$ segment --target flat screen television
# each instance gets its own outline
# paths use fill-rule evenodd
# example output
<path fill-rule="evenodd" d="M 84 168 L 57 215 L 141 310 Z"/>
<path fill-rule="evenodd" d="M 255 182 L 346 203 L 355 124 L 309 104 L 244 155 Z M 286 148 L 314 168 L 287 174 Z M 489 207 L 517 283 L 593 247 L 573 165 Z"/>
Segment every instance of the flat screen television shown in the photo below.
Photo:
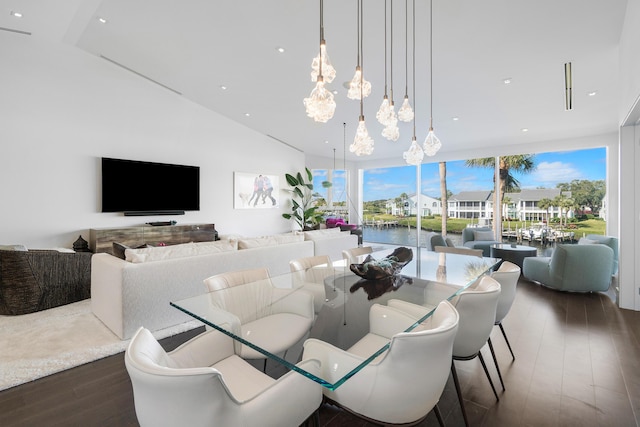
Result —
<path fill-rule="evenodd" d="M 187 211 L 199 211 L 200 193 L 200 184 L 199 167 L 173 164 L 158 163 L 102 157 L 102 212 L 122 212 L 126 215 L 176 215 L 183 214 Z"/>

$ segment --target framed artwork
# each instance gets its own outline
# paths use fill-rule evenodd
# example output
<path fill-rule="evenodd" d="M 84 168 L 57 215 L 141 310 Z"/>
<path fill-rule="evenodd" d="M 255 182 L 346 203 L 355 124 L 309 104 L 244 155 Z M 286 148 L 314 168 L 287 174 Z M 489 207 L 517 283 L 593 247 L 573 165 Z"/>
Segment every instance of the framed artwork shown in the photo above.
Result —
<path fill-rule="evenodd" d="M 234 209 L 270 209 L 279 207 L 279 179 L 277 175 L 272 175 L 257 173 L 252 173 L 234 172 Z"/>

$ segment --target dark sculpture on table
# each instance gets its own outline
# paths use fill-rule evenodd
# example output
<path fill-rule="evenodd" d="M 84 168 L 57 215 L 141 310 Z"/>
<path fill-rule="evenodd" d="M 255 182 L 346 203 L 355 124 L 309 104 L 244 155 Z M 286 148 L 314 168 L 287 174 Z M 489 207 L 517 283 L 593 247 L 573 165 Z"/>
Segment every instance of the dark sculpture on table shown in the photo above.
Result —
<path fill-rule="evenodd" d="M 412 260 L 413 254 L 411 250 L 405 247 L 399 247 L 386 257 L 380 260 L 376 260 L 369 254 L 362 264 L 350 264 L 350 270 L 357 275 L 363 278 L 350 287 L 350 293 L 356 292 L 359 288 L 363 288 L 367 294 L 369 300 L 377 298 L 387 292 L 395 291 L 404 284 L 413 282 L 413 278 L 399 274 L 401 269 Z"/>

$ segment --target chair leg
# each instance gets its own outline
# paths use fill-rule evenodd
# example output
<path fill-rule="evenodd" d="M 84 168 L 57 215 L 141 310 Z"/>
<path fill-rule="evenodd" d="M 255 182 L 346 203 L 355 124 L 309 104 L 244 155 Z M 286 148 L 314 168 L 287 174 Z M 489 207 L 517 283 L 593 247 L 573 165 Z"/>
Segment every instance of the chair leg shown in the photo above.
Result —
<path fill-rule="evenodd" d="M 454 361 L 452 359 L 451 371 L 459 401 L 461 408 L 466 427 L 469 427 L 469 423 L 467 417 L 460 386 L 457 374 L 455 367 Z"/>
<path fill-rule="evenodd" d="M 515 356 L 513 352 L 508 339 L 502 323 L 499 323 L 499 326 L 504 338 L 506 342 L 510 352 L 512 356 L 512 360 L 515 360 Z"/>
<path fill-rule="evenodd" d="M 439 424 L 441 427 L 445 427 L 445 425 L 444 420 L 437 404 L 436 404 L 433 409 L 434 412 L 438 420 Z"/>
<path fill-rule="evenodd" d="M 502 386 L 502 390 L 505 391 L 505 388 L 502 376 L 501 375 L 501 371 L 500 371 L 497 359 L 492 343 L 491 338 L 488 338 L 488 343 L 492 356 L 494 363 L 496 367 L 499 378 Z"/>
<path fill-rule="evenodd" d="M 486 375 L 489 381 L 495 396 L 499 402 L 499 398 L 487 368 L 486 364 L 482 355 L 481 352 L 478 352 L 478 356 L 479 358 Z"/>

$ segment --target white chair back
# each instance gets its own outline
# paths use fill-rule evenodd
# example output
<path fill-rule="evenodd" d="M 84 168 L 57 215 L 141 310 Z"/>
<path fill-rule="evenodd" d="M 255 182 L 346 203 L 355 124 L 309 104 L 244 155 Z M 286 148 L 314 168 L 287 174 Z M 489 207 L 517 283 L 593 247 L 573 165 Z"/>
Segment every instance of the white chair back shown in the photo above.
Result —
<path fill-rule="evenodd" d="M 449 253 L 474 256 L 481 257 L 483 256 L 483 249 L 476 249 L 460 247 L 436 246 L 433 251 L 440 253 Z"/>
<path fill-rule="evenodd" d="M 329 255 L 317 255 L 319 256 L 305 257 L 296 259 L 289 262 L 291 272 L 302 271 L 313 267 L 326 265 L 327 266 L 331 266 L 331 261 Z"/>
<path fill-rule="evenodd" d="M 209 292 L 211 292 L 236 286 L 260 280 L 269 279 L 269 273 L 267 268 L 260 268 L 256 269 L 252 269 L 228 272 L 212 276 L 203 281 Z"/>
<path fill-rule="evenodd" d="M 500 294 L 500 284 L 489 276 L 484 276 L 451 301 L 460 315 L 459 326 L 453 349 L 453 356 L 457 358 L 473 357 L 487 342 L 494 325 L 497 305 Z"/>
<path fill-rule="evenodd" d="M 508 313 L 515 299 L 517 286 L 521 271 L 520 267 L 517 265 L 508 261 L 504 261 L 501 265 L 499 269 L 491 274 L 491 277 L 500 283 L 501 289 L 496 312 L 495 324 L 500 323 Z"/>
<path fill-rule="evenodd" d="M 351 411 L 366 418 L 389 424 L 400 424 L 416 422 L 425 417 L 438 402 L 448 378 L 451 364 L 452 348 L 458 325 L 458 313 L 449 302 L 443 301 L 437 308 L 430 320 L 413 331 L 399 333 L 393 336 L 388 350 L 379 361 L 372 362 L 334 391 L 324 390 L 325 396 Z M 414 318 L 391 307 L 377 306 L 382 310 L 391 310 L 406 318 L 410 325 Z M 323 366 L 323 370 L 332 368 Z M 305 343 L 305 355 L 307 350 Z"/>
<path fill-rule="evenodd" d="M 347 265 L 357 263 L 357 256 L 364 255 L 372 253 L 373 249 L 370 245 L 361 247 L 344 250 L 342 252 L 343 259 L 346 261 Z"/>

